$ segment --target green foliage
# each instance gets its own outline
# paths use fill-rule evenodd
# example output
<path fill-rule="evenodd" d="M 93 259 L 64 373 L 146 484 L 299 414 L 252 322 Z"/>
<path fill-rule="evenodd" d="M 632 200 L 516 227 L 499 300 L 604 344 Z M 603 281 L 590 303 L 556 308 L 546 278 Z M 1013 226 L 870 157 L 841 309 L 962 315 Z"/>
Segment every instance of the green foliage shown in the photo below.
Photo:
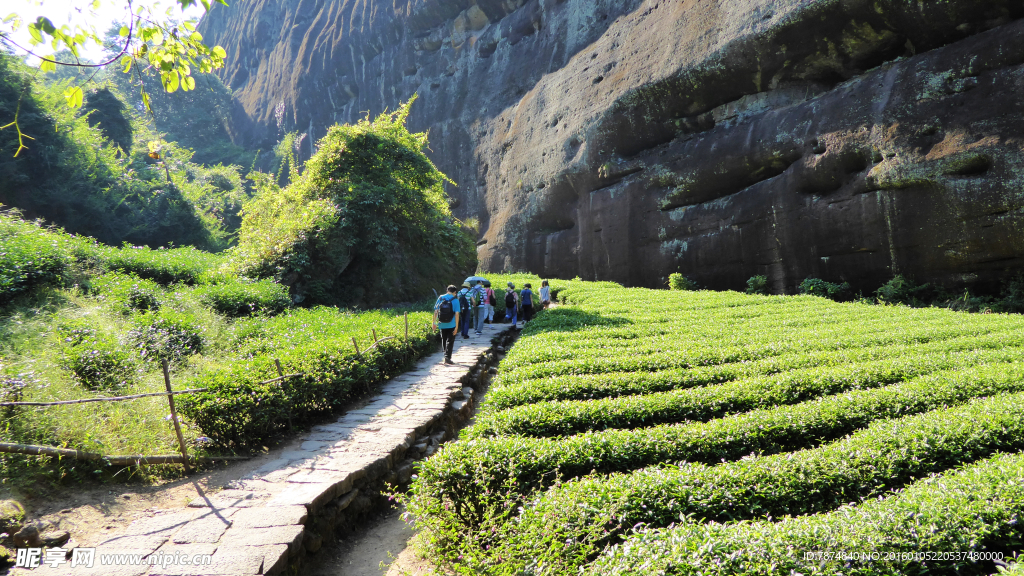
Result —
<path fill-rule="evenodd" d="M 134 382 L 136 368 L 134 358 L 116 339 L 87 324 L 62 325 L 57 333 L 65 344 L 60 361 L 61 366 L 70 372 L 77 381 L 89 390 L 112 390 L 128 386 Z"/>
<path fill-rule="evenodd" d="M 100 129 L 89 125 L 94 112 L 86 117 L 77 114 L 62 102 L 63 84 L 49 85 L 31 76 L 25 66 L 4 55 L 0 55 L 0 126 L 16 122 L 0 132 L 0 203 L 19 208 L 30 218 L 42 217 L 74 233 L 87 234 L 109 244 L 127 242 L 156 246 L 178 243 L 213 249 L 222 247 L 217 221 L 204 221 L 205 214 L 193 206 L 178 187 L 168 184 L 165 169 L 154 170 L 136 153 L 133 158 L 119 157 L 120 148 L 105 137 Z M 19 132 L 33 139 L 24 140 Z"/>
<path fill-rule="evenodd" d="M 217 269 L 227 261 L 224 257 L 188 247 L 169 249 L 153 249 L 143 246 L 125 246 L 119 249 L 97 246 L 87 257 L 96 260 L 103 268 L 148 279 L 164 285 L 176 283 L 193 284 L 215 281 L 224 275 Z"/>
<path fill-rule="evenodd" d="M 55 239 L 53 235 L 43 228 L 39 222 L 27 222 L 6 215 L 0 218 L 0 306 L 14 297 L 42 285 L 51 285 L 58 286 L 64 284 L 64 274 L 71 259 Z"/>
<path fill-rule="evenodd" d="M 141 279 L 136 276 L 111 273 L 95 278 L 91 283 L 91 289 L 116 310 L 126 315 L 136 312 L 156 311 L 160 309 L 160 303 L 161 287 L 154 281 Z"/>
<path fill-rule="evenodd" d="M 404 317 L 401 310 L 381 311 L 353 314 L 331 308 L 296 309 L 276 317 L 259 317 L 238 321 L 234 346 L 237 351 L 237 359 L 203 371 L 188 383 L 189 387 L 207 387 L 209 391 L 181 398 L 181 410 L 221 445 L 242 448 L 259 447 L 293 424 L 299 424 L 334 410 L 377 383 L 402 371 L 413 360 L 433 349 L 437 341 L 429 326 L 430 315 L 426 311 L 410 314 L 410 341 L 404 343 Z M 261 383 L 278 377 L 275 359 L 279 360 L 286 374 L 300 374 L 279 382 Z M 368 337 L 374 328 L 380 338 L 393 337 L 372 347 Z M 352 344 L 353 337 L 360 341 L 361 355 L 357 356 Z"/>
<path fill-rule="evenodd" d="M 889 494 L 924 475 L 975 461 L 999 450 L 1020 450 L 1024 432 L 1015 420 L 1024 391 L 1024 339 L 1018 336 L 1024 322 L 1019 316 L 971 315 L 935 308 L 885 307 L 837 302 L 809 295 L 789 297 L 701 291 L 655 291 L 576 281 L 558 287 L 561 306 L 537 317 L 505 358 L 472 427 L 421 466 L 406 502 L 433 560 L 459 574 L 580 574 L 605 547 L 630 538 L 634 526 L 665 526 L 680 521 L 703 530 L 719 521 L 747 520 L 757 523 L 791 514 L 830 513 L 842 504 Z M 653 573 L 632 563 L 624 573 Z M 648 558 L 659 558 L 661 547 L 644 551 Z M 715 550 L 718 541 L 700 540 L 697 544 Z"/>
<path fill-rule="evenodd" d="M 840 284 L 828 282 L 820 279 L 812 278 L 807 278 L 800 283 L 799 288 L 799 293 L 826 298 L 841 302 L 851 300 L 853 296 L 851 286 L 846 281 Z"/>
<path fill-rule="evenodd" d="M 877 422 L 839 442 L 790 454 L 748 458 L 715 466 L 696 464 L 652 467 L 625 474 L 587 476 L 550 489 L 525 510 L 499 552 L 513 565 L 505 569 L 506 574 L 533 561 L 548 565 L 548 573 L 575 574 L 579 566 L 595 558 L 605 545 L 621 540 L 636 525 L 654 528 L 701 519 L 721 522 L 826 512 L 848 503 L 885 495 L 917 478 L 989 456 L 998 451 L 1017 451 L 1024 448 L 1024 422 L 1017 416 L 1023 407 L 1024 395 L 1016 394 L 975 401 L 965 406 L 943 409 L 890 421 Z"/>
<path fill-rule="evenodd" d="M 770 290 L 767 277 L 763 275 L 755 275 L 748 279 L 746 291 L 747 294 L 755 294 L 768 295 L 770 294 Z"/>
<path fill-rule="evenodd" d="M 331 127 L 297 181 L 282 189 L 269 177 L 257 177 L 258 196 L 246 205 L 235 256 L 239 270 L 246 276 L 277 278 L 288 284 L 296 301 L 345 305 L 367 305 L 423 299 L 429 286 L 443 286 L 475 269 L 475 248 L 472 240 L 452 219 L 443 186 L 446 179 L 422 152 L 427 143 L 426 134 L 411 134 L 405 126 L 412 100 L 395 111 L 352 125 Z"/>
<path fill-rule="evenodd" d="M 918 285 L 901 275 L 897 275 L 877 290 L 875 294 L 879 301 L 886 304 L 899 304 L 919 306 L 924 304 L 924 302 L 933 300 L 936 295 L 935 290 L 930 284 Z"/>
<path fill-rule="evenodd" d="M 143 360 L 152 361 L 166 360 L 170 362 L 180 362 L 189 356 L 200 353 L 204 347 L 203 327 L 193 314 L 165 308 L 158 311 L 142 314 L 133 318 L 133 326 L 126 334 L 126 341 L 139 351 L 139 355 Z"/>
<path fill-rule="evenodd" d="M 140 110 L 144 110 L 143 93 L 149 98 L 152 111 L 144 120 L 159 137 L 168 142 L 174 142 L 183 149 L 190 149 L 195 152 L 192 160 L 200 165 L 238 165 L 247 167 L 253 164 L 255 153 L 233 144 L 227 132 L 227 122 L 231 112 L 232 100 L 230 91 L 216 75 L 211 73 L 195 73 L 194 77 L 196 84 L 194 90 L 169 93 L 163 90 L 158 75 L 145 70 L 135 75 L 126 75 L 116 71 L 105 73 L 105 78 L 117 87 L 122 99 Z"/>
<path fill-rule="evenodd" d="M 585 573 L 597 575 L 639 574 L 765 575 L 795 573 L 821 575 L 845 573 L 869 576 L 917 575 L 971 568 L 980 564 L 970 557 L 925 561 L 913 552 L 941 552 L 974 553 L 1020 549 L 1023 540 L 1019 520 L 1024 513 L 1024 454 L 999 455 L 960 470 L 918 481 L 903 491 L 887 498 L 846 505 L 830 513 L 785 518 L 778 522 L 766 521 L 731 523 L 682 524 L 672 529 L 640 530 L 623 543 L 608 550 Z M 832 557 L 803 554 L 814 551 L 869 552 L 868 558 L 850 558 L 840 553 Z M 872 560 L 870 552 L 896 554 Z"/>
<path fill-rule="evenodd" d="M 690 291 L 698 289 L 696 282 L 677 272 L 670 274 L 668 283 L 671 290 L 677 290 Z"/>
<path fill-rule="evenodd" d="M 226 282 L 201 286 L 196 289 L 196 294 L 203 303 L 224 315 L 234 317 L 262 314 L 272 315 L 280 313 L 291 305 L 291 300 L 283 286 L 269 280 L 249 281 L 242 279 L 233 279 Z"/>
<path fill-rule="evenodd" d="M 126 113 L 126 106 L 109 88 L 101 87 L 89 91 L 81 114 L 87 118 L 90 126 L 99 129 L 104 137 L 120 148 L 126 154 L 132 150 L 133 140 L 133 129 L 130 121 Z"/>

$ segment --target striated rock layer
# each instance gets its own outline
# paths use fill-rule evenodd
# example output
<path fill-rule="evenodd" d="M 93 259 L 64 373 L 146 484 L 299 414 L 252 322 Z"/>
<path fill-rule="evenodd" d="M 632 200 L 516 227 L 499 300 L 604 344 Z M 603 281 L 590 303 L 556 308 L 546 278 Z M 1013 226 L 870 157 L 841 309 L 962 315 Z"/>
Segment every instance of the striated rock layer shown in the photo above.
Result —
<path fill-rule="evenodd" d="M 200 26 L 208 41 L 224 45 L 230 56 L 222 75 L 238 99 L 232 127 L 235 141 L 267 148 L 287 129 L 311 132 L 310 144 L 333 122 L 351 122 L 420 94 L 409 128 L 430 130 L 433 161 L 457 182 L 455 214 L 480 220 L 479 262 L 487 270 L 528 270 L 550 276 L 613 280 L 632 285 L 659 286 L 676 270 L 711 288 L 739 288 L 753 274 L 766 274 L 777 291 L 791 291 L 805 276 L 847 281 L 868 291 L 898 273 L 951 286 L 993 287 L 997 279 L 1024 263 L 1024 42 L 1024 0 L 324 0 L 249 0 L 229 9 L 217 6 Z"/>

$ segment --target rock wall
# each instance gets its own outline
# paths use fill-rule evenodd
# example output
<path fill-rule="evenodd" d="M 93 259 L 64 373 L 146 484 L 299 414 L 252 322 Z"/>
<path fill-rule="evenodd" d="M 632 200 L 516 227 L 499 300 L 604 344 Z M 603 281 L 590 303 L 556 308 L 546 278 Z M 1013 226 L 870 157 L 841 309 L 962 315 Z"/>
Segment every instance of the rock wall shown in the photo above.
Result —
<path fill-rule="evenodd" d="M 458 217 L 480 219 L 480 267 L 489 270 L 528 270 L 549 276 L 615 280 L 632 285 L 659 286 L 676 270 L 711 288 L 740 288 L 753 274 L 766 274 L 777 291 L 791 291 L 806 276 L 845 281 L 869 291 L 897 273 L 954 286 L 992 287 L 999 276 L 1024 264 L 1024 104 L 1018 96 L 1024 80 L 1024 0 L 277 0 L 249 0 L 231 8 L 216 7 L 200 26 L 208 41 L 225 46 L 230 57 L 222 75 L 237 95 L 232 138 L 251 146 L 270 147 L 284 130 L 311 131 L 314 140 L 333 122 L 353 122 L 420 93 L 409 127 L 430 130 L 432 159 L 459 184 L 450 190 Z"/>

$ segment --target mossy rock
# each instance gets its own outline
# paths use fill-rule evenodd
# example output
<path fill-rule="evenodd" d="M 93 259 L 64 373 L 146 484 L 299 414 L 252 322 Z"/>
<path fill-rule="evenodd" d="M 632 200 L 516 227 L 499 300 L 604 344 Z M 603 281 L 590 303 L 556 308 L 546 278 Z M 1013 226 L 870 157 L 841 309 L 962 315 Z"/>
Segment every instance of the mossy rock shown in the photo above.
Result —
<path fill-rule="evenodd" d="M 13 534 L 20 526 L 25 517 L 25 511 L 22 505 L 16 501 L 12 500 L 0 500 L 0 533 L 4 533 Z"/>

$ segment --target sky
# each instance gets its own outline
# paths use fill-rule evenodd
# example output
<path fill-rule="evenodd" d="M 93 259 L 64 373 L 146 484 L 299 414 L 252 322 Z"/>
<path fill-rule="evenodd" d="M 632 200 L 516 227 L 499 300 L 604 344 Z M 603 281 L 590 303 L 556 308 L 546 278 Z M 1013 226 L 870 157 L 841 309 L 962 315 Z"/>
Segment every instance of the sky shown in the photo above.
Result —
<path fill-rule="evenodd" d="M 23 20 L 22 28 L 11 37 L 20 45 L 28 49 L 30 38 L 26 25 L 41 15 L 48 17 L 56 27 L 66 24 L 94 28 L 100 36 L 113 21 L 127 21 L 127 3 L 122 0 L 102 0 L 98 9 L 92 10 L 92 0 L 3 0 L 0 4 L 0 21 L 12 13 L 17 13 Z M 144 5 L 150 7 L 155 14 L 165 18 L 164 13 L 167 8 L 172 8 L 172 14 L 175 19 L 181 20 L 201 17 L 205 11 L 202 5 L 190 7 L 183 15 L 179 5 L 172 0 L 134 0 L 133 7 Z M 84 56 L 94 61 L 98 60 L 102 52 L 99 46 L 90 43 L 83 52 Z M 31 48 L 33 52 L 43 55 L 51 54 L 54 50 L 47 43 Z M 0 24 L 0 30 L 6 32 L 10 30 L 10 25 Z"/>

